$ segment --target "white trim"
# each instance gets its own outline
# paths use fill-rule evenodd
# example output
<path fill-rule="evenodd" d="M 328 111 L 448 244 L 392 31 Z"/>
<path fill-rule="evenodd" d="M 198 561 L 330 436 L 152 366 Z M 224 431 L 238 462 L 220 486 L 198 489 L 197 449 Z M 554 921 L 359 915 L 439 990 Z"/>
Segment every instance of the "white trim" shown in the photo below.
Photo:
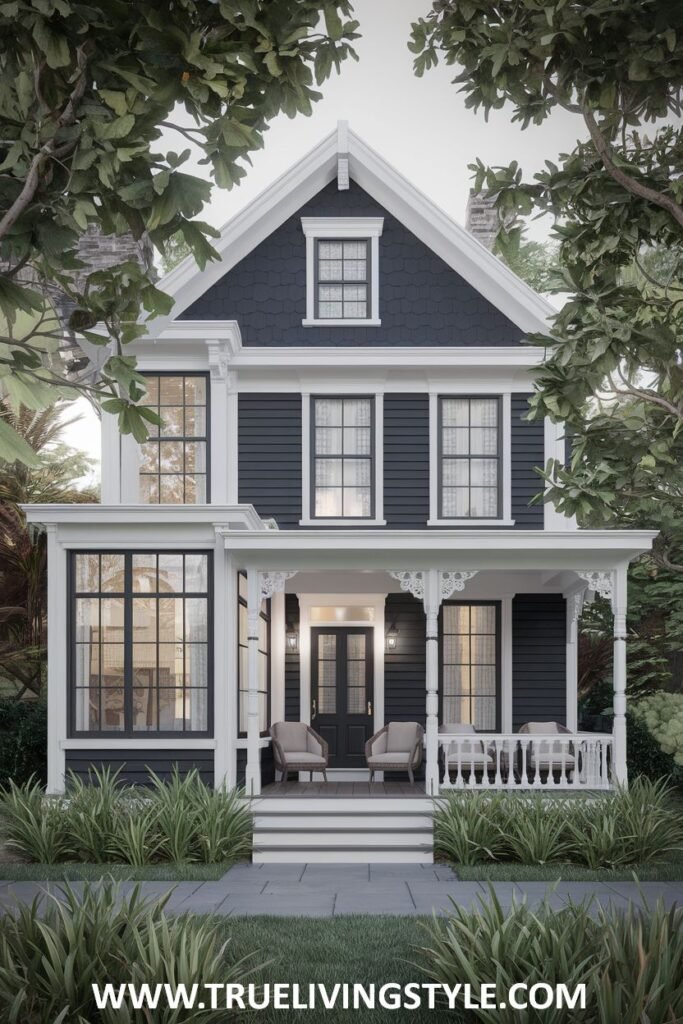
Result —
<path fill-rule="evenodd" d="M 231 754 L 229 747 L 231 728 L 230 703 L 228 689 L 229 684 L 232 644 L 234 640 L 232 625 L 232 603 L 229 599 L 230 576 L 228 571 L 229 557 L 221 543 L 221 538 L 216 535 L 213 560 L 213 734 L 216 745 L 216 752 L 214 760 L 214 780 L 217 787 L 223 784 L 230 785 L 230 766 Z"/>
<path fill-rule="evenodd" d="M 285 714 L 285 672 L 286 636 L 285 595 L 283 591 L 272 594 L 270 610 L 270 719 L 271 723 L 284 720 Z"/>
<path fill-rule="evenodd" d="M 177 750 L 216 749 L 219 742 L 215 739 L 200 738 L 192 739 L 188 738 L 180 739 L 158 737 L 152 734 L 142 738 L 121 738 L 114 734 L 110 737 L 82 738 L 66 738 L 61 740 L 59 745 L 62 750 L 77 750 L 90 749 L 120 751 L 135 750 L 148 750 L 158 748 Z"/>
<path fill-rule="evenodd" d="M 239 399 L 236 374 L 228 372 L 227 377 L 227 388 L 226 429 L 227 433 L 225 438 L 227 483 L 226 498 L 228 504 L 239 504 Z M 219 437 L 211 438 L 211 453 L 216 448 L 220 441 Z"/>
<path fill-rule="evenodd" d="M 501 605 L 501 695 L 501 732 L 506 733 L 512 732 L 513 712 L 513 637 L 512 602 L 514 595 L 500 595 Z"/>
<path fill-rule="evenodd" d="M 350 176 L 366 191 L 524 332 L 545 331 L 556 310 L 510 271 L 504 264 L 397 172 L 352 131 L 347 132 Z M 174 299 L 173 314 L 152 320 L 150 336 L 157 337 L 200 296 L 324 187 L 335 179 L 338 169 L 338 134 L 334 131 L 225 225 L 215 246 L 221 258 L 199 273 L 193 258 L 189 256 L 157 285 Z"/>
<path fill-rule="evenodd" d="M 101 501 L 106 504 L 118 504 L 121 500 L 121 441 L 122 437 L 118 425 L 118 418 L 114 415 L 103 412 L 100 419 L 101 441 Z"/>
<path fill-rule="evenodd" d="M 384 392 L 374 392 L 371 396 L 374 401 L 374 501 L 375 515 L 372 519 L 330 518 L 313 518 L 310 513 L 312 497 L 311 482 L 311 421 L 310 417 L 312 400 L 317 397 L 315 392 L 302 392 L 302 516 L 299 522 L 299 526 L 312 527 L 334 527 L 343 526 L 350 527 L 356 524 L 360 527 L 377 526 L 386 526 L 386 521 L 383 516 L 384 450 Z M 369 396 L 367 389 L 358 391 L 339 390 L 339 397 L 352 397 L 357 393 L 365 397 Z"/>
<path fill-rule="evenodd" d="M 238 737 L 235 742 L 235 749 L 246 749 L 248 745 L 248 741 L 246 737 Z M 258 744 L 259 749 L 264 749 L 270 746 L 271 742 L 270 737 L 260 737 Z"/>
<path fill-rule="evenodd" d="M 300 618 L 299 626 L 300 682 L 300 719 L 311 726 L 311 627 L 328 626 L 341 628 L 357 625 L 374 629 L 374 666 L 373 733 L 384 726 L 384 701 L 385 691 L 384 670 L 385 614 L 386 594 L 334 594 L 298 593 Z M 311 622 L 311 607 L 347 607 L 355 605 L 370 607 L 374 610 L 373 622 L 341 622 L 331 616 L 329 622 L 322 621 Z"/>
<path fill-rule="evenodd" d="M 363 326 L 381 326 L 379 315 L 379 238 L 382 234 L 384 221 L 384 217 L 333 217 L 321 218 L 301 217 L 301 224 L 306 240 L 306 315 L 302 322 L 302 326 L 344 327 Z M 362 319 L 320 319 L 315 317 L 315 296 L 316 292 L 315 271 L 315 250 L 316 240 L 325 238 L 358 239 L 370 239 L 370 315 Z"/>
<path fill-rule="evenodd" d="M 469 528 L 474 527 L 513 527 L 516 521 L 512 517 L 512 450 L 511 394 L 509 390 L 492 395 L 500 399 L 501 417 L 501 449 L 500 456 L 502 499 L 502 514 L 500 518 L 492 519 L 448 519 L 439 516 L 439 443 L 438 416 L 439 402 L 442 397 L 469 397 L 478 393 L 475 389 L 461 387 L 429 390 L 429 502 L 430 512 L 427 527 Z"/>
<path fill-rule="evenodd" d="M 47 621 L 48 635 L 47 690 L 48 719 L 47 730 L 47 793 L 52 794 L 63 793 L 65 785 L 65 760 L 61 739 L 67 735 L 67 683 L 67 558 L 66 549 L 59 543 L 56 527 L 47 526 L 47 539 L 48 572 L 47 577 Z"/>

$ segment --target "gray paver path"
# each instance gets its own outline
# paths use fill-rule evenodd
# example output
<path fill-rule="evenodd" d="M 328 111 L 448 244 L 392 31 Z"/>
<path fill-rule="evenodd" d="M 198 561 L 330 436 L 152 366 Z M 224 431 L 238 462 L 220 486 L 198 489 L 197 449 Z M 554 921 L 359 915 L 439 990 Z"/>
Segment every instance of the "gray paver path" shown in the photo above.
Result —
<path fill-rule="evenodd" d="M 153 898 L 171 892 L 167 908 L 169 913 L 189 913 L 247 916 L 260 915 L 325 917 L 353 914 L 427 915 L 448 913 L 454 904 L 470 908 L 489 898 L 489 887 L 484 883 L 459 880 L 446 865 L 351 864 L 240 864 L 232 868 L 219 880 L 203 882 L 140 882 L 142 894 Z M 675 903 L 683 907 L 683 882 L 558 882 L 497 882 L 491 887 L 504 908 L 526 897 L 531 906 L 538 906 L 546 897 L 554 909 L 591 897 L 600 904 L 625 908 L 629 902 L 654 904 L 660 898 L 668 908 Z M 9 909 L 47 891 L 57 893 L 61 883 L 0 881 L 0 908 Z M 79 893 L 86 883 L 74 882 L 70 887 Z M 133 883 L 121 883 L 123 892 L 129 892 Z"/>

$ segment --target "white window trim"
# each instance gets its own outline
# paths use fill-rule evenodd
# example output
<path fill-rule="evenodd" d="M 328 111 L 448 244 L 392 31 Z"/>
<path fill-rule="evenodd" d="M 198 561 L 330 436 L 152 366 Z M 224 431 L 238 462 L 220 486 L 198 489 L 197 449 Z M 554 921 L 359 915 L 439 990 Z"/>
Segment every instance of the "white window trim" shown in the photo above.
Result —
<path fill-rule="evenodd" d="M 375 448 L 374 455 L 375 468 L 374 483 L 374 502 L 375 514 L 374 518 L 315 518 L 310 515 L 312 493 L 310 440 L 311 436 L 311 401 L 316 395 L 311 392 L 302 392 L 302 517 L 298 525 L 319 527 L 334 526 L 386 526 L 386 521 L 383 517 L 383 443 L 384 437 L 383 392 L 369 393 L 374 400 Z M 354 393 L 345 390 L 339 395 L 344 398 L 353 397 Z M 369 392 L 361 391 L 357 395 L 367 397 Z"/>
<path fill-rule="evenodd" d="M 379 239 L 383 230 L 384 218 L 345 217 L 315 218 L 301 217 L 302 230 L 306 237 L 306 316 L 302 321 L 302 326 L 381 326 L 381 320 L 379 316 Z M 316 241 L 322 238 L 370 239 L 371 251 L 371 266 L 370 295 L 371 302 L 370 317 L 361 319 L 317 319 L 315 315 L 315 251 Z"/>
<path fill-rule="evenodd" d="M 446 392 L 431 391 L 429 398 L 429 436 L 430 514 L 427 526 L 432 527 L 458 527 L 515 526 L 511 511 L 511 479 L 512 475 L 511 456 L 511 392 L 500 393 L 502 414 L 502 460 L 502 517 L 495 519 L 439 518 L 439 472 L 438 457 L 439 447 L 438 424 L 438 406 L 440 397 L 468 397 L 475 392 L 467 390 L 455 392 L 450 390 Z"/>

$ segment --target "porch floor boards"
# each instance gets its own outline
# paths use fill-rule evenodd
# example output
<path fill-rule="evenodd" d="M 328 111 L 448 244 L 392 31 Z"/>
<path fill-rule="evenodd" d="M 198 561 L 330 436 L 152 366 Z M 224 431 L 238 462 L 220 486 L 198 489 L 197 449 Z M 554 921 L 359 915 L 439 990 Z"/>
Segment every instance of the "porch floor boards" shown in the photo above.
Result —
<path fill-rule="evenodd" d="M 272 783 L 263 787 L 261 796 L 269 798 L 347 798 L 351 797 L 366 798 L 398 798 L 403 799 L 410 798 L 425 799 L 425 787 L 417 783 L 394 781 L 369 783 L 360 781 L 352 782 L 308 782 L 288 781 Z"/>

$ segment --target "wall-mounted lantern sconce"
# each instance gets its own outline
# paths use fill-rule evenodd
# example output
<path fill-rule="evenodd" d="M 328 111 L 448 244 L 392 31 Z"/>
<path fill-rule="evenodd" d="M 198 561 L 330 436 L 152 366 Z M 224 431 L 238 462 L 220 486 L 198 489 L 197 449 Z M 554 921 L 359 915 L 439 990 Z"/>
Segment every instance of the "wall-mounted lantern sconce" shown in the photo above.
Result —
<path fill-rule="evenodd" d="M 386 651 L 391 652 L 396 650 L 398 633 L 395 623 L 392 623 L 385 636 L 385 643 Z"/>
<path fill-rule="evenodd" d="M 286 631 L 286 645 L 288 653 L 294 653 L 298 651 L 298 632 L 291 624 L 287 624 Z"/>

